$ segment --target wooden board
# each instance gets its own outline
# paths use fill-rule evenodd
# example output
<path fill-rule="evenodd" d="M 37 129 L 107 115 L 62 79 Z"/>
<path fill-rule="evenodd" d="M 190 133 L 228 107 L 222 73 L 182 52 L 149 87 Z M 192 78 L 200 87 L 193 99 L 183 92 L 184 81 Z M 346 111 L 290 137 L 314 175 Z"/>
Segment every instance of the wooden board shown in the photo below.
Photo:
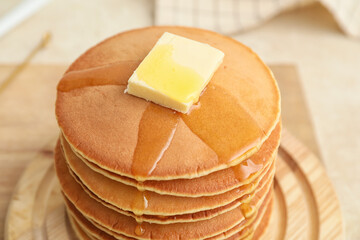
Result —
<path fill-rule="evenodd" d="M 280 148 L 275 179 L 275 210 L 272 216 L 270 226 L 262 239 L 301 239 L 314 240 L 319 239 L 323 240 L 340 239 L 344 238 L 343 226 L 339 203 L 333 188 L 319 159 L 284 129 Z M 9 207 L 5 229 L 5 240 L 28 239 L 74 239 L 74 236 L 67 222 L 64 206 L 54 170 L 52 156 L 41 155 L 33 161 L 25 171 L 20 180 Z"/>
<path fill-rule="evenodd" d="M 62 236 L 57 233 L 64 231 L 64 224 L 60 225 L 56 223 L 62 222 L 63 211 L 57 207 L 61 199 L 59 199 L 58 190 L 51 192 L 48 208 L 45 215 L 43 205 L 38 209 L 31 207 L 40 182 L 51 183 L 43 178 L 48 165 L 52 163 L 52 153 L 58 134 L 58 130 L 54 114 L 55 91 L 57 82 L 67 66 L 29 65 L 7 88 L 0 96 L 0 164 L 1 168 L 0 181 L 0 236 L 4 236 L 4 222 L 8 205 L 9 207 L 9 214 L 14 219 L 7 222 L 6 235 L 11 236 L 15 239 L 30 239 L 32 232 L 27 231 L 33 226 L 38 226 L 46 214 L 46 223 L 49 236 Z M 321 156 L 316 140 L 302 91 L 301 83 L 297 74 L 296 68 L 292 65 L 277 65 L 271 67 L 278 81 L 282 95 L 282 114 L 283 122 L 287 129 L 294 134 L 318 156 Z M 10 72 L 15 67 L 12 65 L 0 65 L 0 83 Z M 326 218 L 334 219 L 330 223 L 343 222 L 338 207 L 335 213 L 330 212 Z M 292 179 L 293 183 L 303 187 L 308 185 L 301 185 L 301 178 L 297 174 L 292 177 L 284 177 Z M 332 201 L 338 204 L 336 197 L 333 193 L 327 197 L 328 201 Z M 298 164 L 284 164 L 293 171 Z M 278 194 L 282 182 L 277 181 L 276 189 Z M 16 228 L 13 232 L 9 231 L 11 225 Z M 344 231 L 340 230 L 338 236 L 342 236 Z M 325 174 L 320 164 L 321 172 Z M 301 192 L 297 191 L 297 194 L 302 196 Z M 286 203 L 282 200 L 276 203 Z M 282 149 L 286 146 L 283 141 Z M 278 165 L 280 170 L 283 165 Z M 291 212 L 286 212 L 289 217 Z M 33 215 L 33 211 L 39 215 Z M 279 210 L 281 205 L 277 204 Z M 280 211 L 275 212 L 285 214 Z M 281 221 L 281 225 L 286 223 Z M 320 163 L 317 159 L 316 164 Z M 49 226 L 57 226 L 53 228 Z"/>

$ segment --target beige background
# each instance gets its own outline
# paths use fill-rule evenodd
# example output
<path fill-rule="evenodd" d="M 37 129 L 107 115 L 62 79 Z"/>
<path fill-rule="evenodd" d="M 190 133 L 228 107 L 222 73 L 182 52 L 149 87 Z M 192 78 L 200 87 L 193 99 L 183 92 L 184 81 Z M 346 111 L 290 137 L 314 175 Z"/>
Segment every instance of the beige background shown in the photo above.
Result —
<path fill-rule="evenodd" d="M 360 221 L 360 165 L 357 160 L 360 153 L 360 78 L 358 71 L 360 64 L 360 40 L 348 38 L 340 30 L 330 14 L 318 4 L 307 8 L 282 14 L 261 26 L 246 32 L 237 34 L 232 36 L 255 50 L 267 63 L 274 64 L 280 63 L 295 64 L 298 68 L 320 148 L 321 155 L 329 175 L 335 186 L 341 202 L 346 226 L 347 239 L 360 239 L 360 229 L 358 225 Z M 47 49 L 38 54 L 32 63 L 49 64 L 68 64 L 89 47 L 101 40 L 123 30 L 150 25 L 152 24 L 154 14 L 152 1 L 144 0 L 96 0 L 90 1 L 72 0 L 53 0 L 33 16 L 0 39 L 0 64 L 18 63 L 23 59 L 33 46 L 37 43 L 44 32 L 49 30 L 53 33 L 53 38 Z M 46 129 L 56 127 L 55 121 L 51 126 L 39 127 L 39 136 L 26 136 L 26 128 L 24 128 L 24 141 L 31 142 L 31 138 L 43 138 L 46 145 Z M 14 145 L 15 139 L 7 139 L 5 146 L 0 146 L 3 156 L 22 147 Z M 0 125 L 9 124 L 8 132 L 16 131 L 16 123 L 10 124 L 4 119 L 0 119 Z M 29 96 L 18 96 L 29 101 L 40 98 L 29 93 Z M 33 156 L 31 149 L 25 149 L 23 159 Z M 40 109 L 36 112 L 29 112 L 28 115 L 42 114 Z M 6 101 L 6 92 L 0 99 Z M 2 178 L 0 184 L 6 183 L 6 179 Z M 2 106 L 11 107 L 11 103 L 7 103 Z M 26 122 L 26 119 L 19 119 L 19 122 Z M 43 104 L 53 104 L 45 100 Z M 33 123 L 29 122 L 27 126 L 31 127 Z M 45 117 L 54 118 L 50 115 Z"/>

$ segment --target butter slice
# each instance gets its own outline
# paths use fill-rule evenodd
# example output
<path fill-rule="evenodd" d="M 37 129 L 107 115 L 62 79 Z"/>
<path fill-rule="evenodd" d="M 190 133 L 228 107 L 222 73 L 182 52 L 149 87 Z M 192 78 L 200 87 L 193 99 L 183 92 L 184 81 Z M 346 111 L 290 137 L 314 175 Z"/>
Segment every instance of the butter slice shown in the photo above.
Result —
<path fill-rule="evenodd" d="M 202 43 L 170 33 L 165 32 L 157 42 L 129 79 L 127 88 L 125 92 L 183 113 L 187 113 L 191 106 L 197 102 L 201 93 L 208 83 L 216 70 L 222 62 L 224 57 L 224 53 L 217 49 L 206 44 Z"/>

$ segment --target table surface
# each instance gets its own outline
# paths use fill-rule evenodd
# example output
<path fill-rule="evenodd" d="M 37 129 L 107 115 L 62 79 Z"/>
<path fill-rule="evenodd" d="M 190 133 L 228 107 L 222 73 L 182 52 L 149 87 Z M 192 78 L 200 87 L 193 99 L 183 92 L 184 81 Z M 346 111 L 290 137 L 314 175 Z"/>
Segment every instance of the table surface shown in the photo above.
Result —
<path fill-rule="evenodd" d="M 251 47 L 269 64 L 285 63 L 296 65 L 301 79 L 300 85 L 304 91 L 305 100 L 309 108 L 310 117 L 309 121 L 314 127 L 320 155 L 338 193 L 344 215 L 347 239 L 360 239 L 360 229 L 356 226 L 360 221 L 360 189 L 358 185 L 360 181 L 360 165 L 357 158 L 360 153 L 360 76 L 357 72 L 360 61 L 360 47 L 359 40 L 348 38 L 341 32 L 330 14 L 321 5 L 317 4 L 306 8 L 282 14 L 259 27 L 231 36 Z M 56 65 L 48 67 L 62 75 L 63 68 L 89 47 L 101 40 L 123 30 L 151 25 L 153 21 L 154 10 L 152 1 L 144 0 L 94 0 L 85 2 L 66 0 L 53 0 L 38 12 L 0 39 L 0 64 L 6 64 L 6 71 L 0 71 L 0 82 L 5 78 L 14 63 L 20 63 L 32 47 L 36 45 L 43 33 L 50 30 L 54 37 L 47 48 L 36 56 L 32 64 Z M 12 163 L 12 172 L 4 171 L 0 178 L 1 189 L 0 212 L 2 219 L 8 197 L 15 184 L 17 179 L 25 165 L 36 153 L 39 148 L 47 150 L 52 148 L 46 146 L 52 136 L 48 134 L 56 129 L 56 121 L 36 122 L 37 118 L 47 118 L 53 120 L 53 111 L 41 111 L 52 108 L 54 92 L 49 93 L 49 88 L 42 87 L 40 78 L 17 86 L 24 90 L 13 93 L 4 91 L 0 97 L 1 106 L 0 133 L 0 160 L 5 160 Z M 21 113 L 15 121 L 6 113 L 15 107 Z M 295 135 L 301 138 L 305 131 L 294 126 Z M 36 91 L 25 91 L 34 86 L 39 86 Z M 51 81 L 54 91 L 57 78 Z M 1 170 L 8 162 L 1 161 Z M 299 107 L 294 99 L 292 108 Z M 16 159 L 11 159 L 14 152 L 18 154 Z M 35 138 L 39 141 L 34 144 L 29 144 Z M 296 116 L 290 122 L 299 121 Z M 35 104 L 37 108 L 26 107 Z M 50 72 L 43 71 L 44 76 Z M 290 85 L 295 89 L 299 86 Z M 283 96 L 289 92 L 282 92 Z"/>

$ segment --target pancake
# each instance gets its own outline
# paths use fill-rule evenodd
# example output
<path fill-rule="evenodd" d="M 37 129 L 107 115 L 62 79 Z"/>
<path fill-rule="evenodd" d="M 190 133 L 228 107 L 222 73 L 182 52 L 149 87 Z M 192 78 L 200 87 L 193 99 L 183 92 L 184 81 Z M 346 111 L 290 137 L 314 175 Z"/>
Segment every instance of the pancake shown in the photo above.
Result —
<path fill-rule="evenodd" d="M 254 232 L 253 238 L 254 240 L 261 239 L 269 227 L 271 219 L 271 214 L 274 209 L 274 199 L 272 199 L 272 201 L 266 212 L 260 221 L 259 221 L 257 226 Z"/>
<path fill-rule="evenodd" d="M 142 221 L 160 224 L 166 224 L 180 222 L 191 222 L 209 219 L 213 217 L 231 210 L 235 208 L 244 203 L 248 203 L 254 195 L 260 191 L 264 191 L 268 189 L 271 185 L 271 180 L 274 175 L 274 163 L 271 168 L 266 171 L 270 173 L 265 175 L 261 180 L 258 185 L 258 187 L 251 192 L 245 194 L 241 197 L 235 200 L 228 204 L 208 210 L 204 210 L 199 212 L 195 212 L 190 214 L 174 215 L 168 216 L 148 215 L 144 214 L 140 215 L 136 215 L 132 212 L 120 209 L 115 205 L 110 204 L 107 202 L 102 200 L 83 185 L 80 180 L 76 180 L 81 186 L 86 193 L 91 197 L 104 205 L 122 214 L 133 217 L 138 221 Z M 72 176 L 76 179 L 78 177 Z"/>
<path fill-rule="evenodd" d="M 193 179 L 182 179 L 163 181 L 146 181 L 139 183 L 133 179 L 124 177 L 110 172 L 100 168 L 96 165 L 79 156 L 72 156 L 75 155 L 68 143 L 61 136 L 62 144 L 67 160 L 78 157 L 89 167 L 94 171 L 102 174 L 106 177 L 137 188 L 142 190 L 146 190 L 162 194 L 166 194 L 176 196 L 185 196 L 190 197 L 209 196 L 222 193 L 252 182 L 260 174 L 260 170 L 270 164 L 277 152 L 277 149 L 280 142 L 280 136 L 281 126 L 280 122 L 270 136 L 257 153 L 252 156 L 238 165 L 234 166 L 230 168 L 215 172 L 205 176 Z"/>
<path fill-rule="evenodd" d="M 116 238 L 109 234 L 103 231 L 96 227 L 89 221 L 78 211 L 74 208 L 69 207 L 72 210 L 68 210 L 71 219 L 76 223 L 77 227 L 80 227 L 82 231 L 93 237 L 95 239 L 113 240 L 118 239 L 130 240 L 135 238 L 129 238 L 123 235 L 117 234 L 117 238 Z M 254 225 L 259 223 L 260 219 L 261 220 L 267 217 L 266 226 L 272 209 L 272 204 L 273 198 L 268 197 L 261 206 L 257 215 L 250 219 L 251 221 L 242 222 L 243 229 L 239 232 L 230 236 L 227 236 L 233 232 L 227 231 L 227 232 L 208 239 L 208 240 L 221 239 L 241 239 L 249 229 L 253 228 Z M 235 230 L 235 231 L 239 229 L 238 225 Z"/>
<path fill-rule="evenodd" d="M 134 237 L 141 239 L 160 238 L 158 239 L 183 237 L 192 238 L 204 238 L 213 236 L 222 233 L 222 232 L 235 226 L 245 219 L 243 212 L 240 207 L 239 207 L 208 220 L 186 223 L 179 223 L 163 225 L 156 224 L 142 223 L 142 228 L 145 229 L 145 233 L 140 236 L 135 236 L 135 230 L 138 225 L 134 218 L 123 215 L 104 206 L 102 204 L 88 196 L 81 188 L 81 186 L 74 184 L 69 184 L 65 185 L 62 185 L 64 194 L 76 207 L 80 212 L 90 220 L 99 224 L 109 230 L 114 231 L 129 237 Z M 260 195 L 255 195 L 250 204 L 256 207 L 260 205 L 262 200 Z M 63 170 L 66 170 L 66 165 L 64 166 L 59 165 L 57 160 L 56 165 L 56 170 L 58 175 L 62 174 Z M 65 167 L 62 171 L 61 167 Z M 58 156 L 59 152 L 56 153 Z"/>
<path fill-rule="evenodd" d="M 157 235 L 153 235 L 154 232 L 150 233 L 151 239 L 173 239 L 178 237 L 173 236 L 173 231 L 179 231 L 184 230 L 183 237 L 187 239 L 195 237 L 191 235 L 195 235 L 193 231 L 196 231 L 197 229 L 188 230 L 190 229 L 185 226 L 195 225 L 191 223 L 185 224 L 176 224 L 162 225 L 150 224 L 149 226 L 156 228 L 158 227 L 168 229 L 163 233 L 168 234 L 161 237 L 157 237 Z M 112 227 L 109 228 L 108 225 L 106 228 L 95 221 L 88 219 L 93 225 L 118 239 L 123 239 L 124 235 L 118 232 L 114 232 L 114 229 L 110 230 Z M 70 201 L 66 199 L 66 204 L 69 210 L 75 215 L 82 214 L 80 209 L 78 210 Z M 261 196 L 257 196 L 262 199 L 259 202 L 259 208 L 265 201 L 265 205 L 271 197 L 272 189 L 271 187 L 269 192 Z M 219 237 L 215 237 L 215 239 L 220 239 L 223 237 L 221 231 Z M 240 222 L 239 220 L 238 223 L 244 222 L 247 220 L 243 218 Z M 142 236 L 135 236 L 139 239 L 143 239 Z M 115 227 L 120 223 L 118 223 L 113 226 L 113 228 L 117 228 Z M 203 236 L 199 236 L 195 238 L 204 238 Z M 141 226 L 145 228 L 145 222 Z M 96 208 L 100 211 L 101 211 L 101 208 Z M 108 218 L 112 215 L 107 215 Z M 206 220 L 201 222 L 207 222 Z M 180 238 L 182 236 L 177 236 Z"/>
<path fill-rule="evenodd" d="M 83 228 L 84 231 L 87 232 L 97 239 L 105 239 L 109 240 L 118 239 L 132 239 L 134 238 L 129 238 L 121 234 L 107 230 L 103 231 L 99 229 L 104 228 L 95 223 L 88 220 L 68 201 L 66 201 L 68 210 L 70 213 L 78 222 Z M 220 239 L 224 239 L 229 236 L 237 234 L 239 236 L 243 236 L 247 231 L 248 233 L 248 228 L 252 228 L 254 224 L 258 222 L 263 216 L 265 211 L 269 206 L 272 201 L 272 190 L 266 196 L 264 200 L 259 209 L 258 214 L 254 214 L 254 216 L 248 219 L 244 220 L 237 226 L 230 230 L 210 238 L 204 238 L 209 240 Z M 235 231 L 240 231 L 239 234 Z"/>
<path fill-rule="evenodd" d="M 79 155 L 103 169 L 138 181 L 153 180 L 168 180 L 200 177 L 238 164 L 258 151 L 278 123 L 280 115 L 280 96 L 276 82 L 270 70 L 250 49 L 230 38 L 208 31 L 193 28 L 175 27 L 151 27 L 125 32 L 108 39 L 89 50 L 74 62 L 59 83 L 56 104 L 56 115 L 59 126 L 66 140 Z M 165 30 L 166 31 L 212 45 L 225 53 L 224 61 L 214 75 L 207 88 L 203 93 L 197 105 L 192 108 L 188 114 L 181 114 L 124 93 L 128 78 Z"/>
<path fill-rule="evenodd" d="M 85 178 L 87 181 L 86 188 L 90 186 L 90 191 L 115 206 L 125 211 L 131 211 L 138 215 L 156 215 L 167 216 L 198 212 L 223 206 L 228 204 L 255 190 L 258 184 L 262 179 L 260 178 L 255 182 L 248 185 L 244 185 L 238 188 L 219 195 L 194 198 L 180 197 L 168 195 L 160 195 L 156 193 L 147 191 L 143 192 L 135 188 L 107 178 L 93 171 L 80 161 L 77 162 L 81 164 L 77 168 L 71 170 L 76 171 L 78 177 L 78 173 L 82 171 L 81 183 Z M 60 183 L 64 187 L 77 184 L 71 175 L 66 165 L 66 161 L 63 156 L 59 144 L 56 151 L 55 161 L 58 171 L 58 175 Z M 268 181 L 273 171 L 265 172 L 264 182 Z M 145 207 L 143 202 L 147 202 Z"/>
<path fill-rule="evenodd" d="M 77 238 L 83 240 L 93 240 L 93 238 L 88 235 L 83 228 L 81 228 L 77 222 L 78 221 L 76 221 L 71 217 L 69 217 L 70 224 L 71 225 L 74 232 Z M 69 214 L 67 215 L 69 216 Z"/>
<path fill-rule="evenodd" d="M 229 231 L 225 233 L 223 237 L 229 240 L 240 239 L 253 239 L 253 238 L 255 231 L 253 230 L 258 230 L 258 235 L 257 233 L 258 238 L 263 232 L 265 232 L 267 225 L 268 227 L 270 217 L 273 209 L 273 192 L 271 192 L 271 197 L 267 199 L 267 200 L 260 208 L 256 217 L 255 221 L 251 222 L 252 223 L 246 227 L 248 228 L 240 229 L 242 230 L 236 232 L 236 231 L 234 227 L 233 231 L 234 229 L 235 231 L 231 232 Z M 259 227 L 260 223 L 263 223 L 261 227 Z"/>
<path fill-rule="evenodd" d="M 71 208 L 67 207 L 67 210 L 69 218 L 70 219 L 73 226 L 73 228 L 79 229 L 88 236 L 93 238 L 96 239 L 110 240 L 114 240 L 117 239 L 95 227 L 92 223 L 85 218 L 80 212 L 75 209 L 77 208 Z M 135 238 L 131 238 L 124 236 L 122 236 L 124 240 L 132 240 Z"/>
<path fill-rule="evenodd" d="M 273 182 L 281 129 L 280 112 L 280 96 L 277 84 L 270 70 L 249 48 L 230 38 L 204 30 L 182 27 L 150 27 L 117 34 L 87 51 L 71 65 L 57 86 L 56 116 L 61 132 L 59 141 L 55 150 L 55 167 L 71 222 L 79 238 L 88 240 L 141 239 L 250 239 L 260 237 L 267 228 L 272 208 Z M 186 115 L 124 93 L 129 78 L 157 40 L 165 31 L 209 44 L 225 53 L 224 60 L 201 95 L 199 102 L 192 106 Z"/>
<path fill-rule="evenodd" d="M 245 236 L 245 233 L 250 232 L 251 232 L 251 230 L 254 226 L 256 222 L 260 219 L 270 203 L 272 199 L 272 188 L 270 188 L 267 193 L 261 204 L 254 214 L 251 217 L 247 218 L 239 224 L 232 228 L 220 234 L 210 238 L 206 239 L 211 240 L 226 239 L 232 237 L 232 236 L 237 234 L 240 236 Z"/>
<path fill-rule="evenodd" d="M 266 209 L 261 218 L 258 218 L 253 227 L 246 232 L 242 231 L 226 239 L 229 240 L 254 240 L 261 239 L 261 238 L 266 231 L 269 226 L 270 220 L 271 215 L 273 210 L 273 202 L 274 200 L 272 199 L 269 205 Z"/>

